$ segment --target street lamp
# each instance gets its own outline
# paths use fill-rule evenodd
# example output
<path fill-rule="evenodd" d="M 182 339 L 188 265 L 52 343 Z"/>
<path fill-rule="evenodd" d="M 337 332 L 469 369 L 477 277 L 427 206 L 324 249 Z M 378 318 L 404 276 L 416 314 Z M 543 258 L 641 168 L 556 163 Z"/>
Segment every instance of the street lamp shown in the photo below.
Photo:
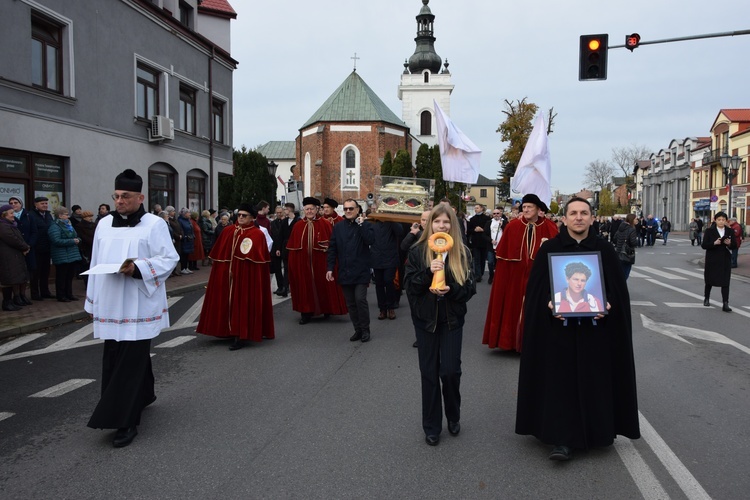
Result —
<path fill-rule="evenodd" d="M 278 167 L 278 165 L 272 160 L 268 162 L 267 167 L 268 171 L 271 176 L 275 178 L 276 176 L 276 171 Z"/>
<path fill-rule="evenodd" d="M 667 207 L 668 197 L 666 196 L 665 195 L 662 199 L 664 206 L 664 211 L 662 217 L 666 217 L 667 213 Z"/>
<path fill-rule="evenodd" d="M 730 217 L 734 217 L 734 208 L 732 205 L 732 179 L 736 174 L 736 172 L 739 168 L 741 160 L 739 156 L 730 156 L 726 153 L 720 156 L 720 164 L 727 179 L 728 199 L 728 205 Z"/>

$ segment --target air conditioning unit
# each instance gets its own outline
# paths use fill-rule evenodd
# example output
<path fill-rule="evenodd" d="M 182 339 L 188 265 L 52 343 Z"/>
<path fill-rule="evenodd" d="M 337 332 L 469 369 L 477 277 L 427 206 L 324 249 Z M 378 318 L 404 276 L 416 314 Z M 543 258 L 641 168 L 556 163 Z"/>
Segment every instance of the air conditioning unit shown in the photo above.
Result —
<path fill-rule="evenodd" d="M 151 125 L 149 129 L 149 141 L 174 140 L 174 124 L 173 120 L 165 116 L 155 115 L 151 119 Z"/>

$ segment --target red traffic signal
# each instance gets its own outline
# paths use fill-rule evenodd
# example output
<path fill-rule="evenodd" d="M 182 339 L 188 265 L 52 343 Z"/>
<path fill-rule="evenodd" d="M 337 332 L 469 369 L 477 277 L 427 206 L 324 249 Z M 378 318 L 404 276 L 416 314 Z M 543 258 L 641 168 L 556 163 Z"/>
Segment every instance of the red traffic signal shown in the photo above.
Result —
<path fill-rule="evenodd" d="M 606 80 L 607 72 L 608 34 L 598 34 L 596 35 L 581 35 L 580 40 L 579 63 L 579 81 L 596 80 Z"/>
<path fill-rule="evenodd" d="M 632 52 L 636 48 L 639 46 L 640 41 L 641 37 L 638 33 L 633 33 L 633 34 L 626 36 L 625 47 Z"/>

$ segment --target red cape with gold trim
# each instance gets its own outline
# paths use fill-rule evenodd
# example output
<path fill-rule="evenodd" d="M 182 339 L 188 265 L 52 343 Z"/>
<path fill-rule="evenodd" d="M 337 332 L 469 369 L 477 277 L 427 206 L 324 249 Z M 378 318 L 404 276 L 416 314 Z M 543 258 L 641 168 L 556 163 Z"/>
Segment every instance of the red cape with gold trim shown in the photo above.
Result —
<path fill-rule="evenodd" d="M 261 341 L 263 337 L 271 339 L 275 337 L 269 266 L 270 256 L 264 234 L 255 225 L 247 226 L 232 225 L 225 228 L 220 234 L 210 253 L 213 263 L 197 329 L 198 333 L 220 337 L 237 337 L 243 340 Z"/>
<path fill-rule="evenodd" d="M 554 222 L 542 216 L 535 223 L 531 223 L 522 216 L 508 223 L 496 248 L 496 268 L 487 313 L 482 342 L 490 347 L 521 352 L 523 328 L 523 302 L 529 275 L 533 262 L 542 243 L 558 234 L 558 229 Z M 533 228 L 534 233 L 529 246 L 529 232 Z"/>
<path fill-rule="evenodd" d="M 294 311 L 316 315 L 325 314 L 342 315 L 348 312 L 343 294 L 335 280 L 330 282 L 326 280 L 327 264 L 327 250 L 333 226 L 328 220 L 321 218 L 303 219 L 294 225 L 287 245 L 289 270 L 289 284 L 292 297 L 292 307 Z M 338 274 L 334 269 L 334 275 Z"/>

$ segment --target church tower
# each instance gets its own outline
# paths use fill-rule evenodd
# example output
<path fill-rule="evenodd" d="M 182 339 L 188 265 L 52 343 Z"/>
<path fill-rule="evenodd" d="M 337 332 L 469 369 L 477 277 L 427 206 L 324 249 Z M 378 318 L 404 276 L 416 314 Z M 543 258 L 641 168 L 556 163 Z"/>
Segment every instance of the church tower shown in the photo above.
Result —
<path fill-rule="evenodd" d="M 434 44 L 435 40 L 433 26 L 435 17 L 428 6 L 429 0 L 422 0 L 423 6 L 416 17 L 417 23 L 416 49 L 414 53 L 404 64 L 404 69 L 398 89 L 398 97 L 402 102 L 402 119 L 410 129 L 411 134 L 418 142 L 413 145 L 411 157 L 415 158 L 421 142 L 432 146 L 437 144 L 436 125 L 433 100 L 437 101 L 446 114 L 450 116 L 450 96 L 454 87 L 452 83 L 447 58 L 443 66 L 441 57 L 435 52 Z"/>

